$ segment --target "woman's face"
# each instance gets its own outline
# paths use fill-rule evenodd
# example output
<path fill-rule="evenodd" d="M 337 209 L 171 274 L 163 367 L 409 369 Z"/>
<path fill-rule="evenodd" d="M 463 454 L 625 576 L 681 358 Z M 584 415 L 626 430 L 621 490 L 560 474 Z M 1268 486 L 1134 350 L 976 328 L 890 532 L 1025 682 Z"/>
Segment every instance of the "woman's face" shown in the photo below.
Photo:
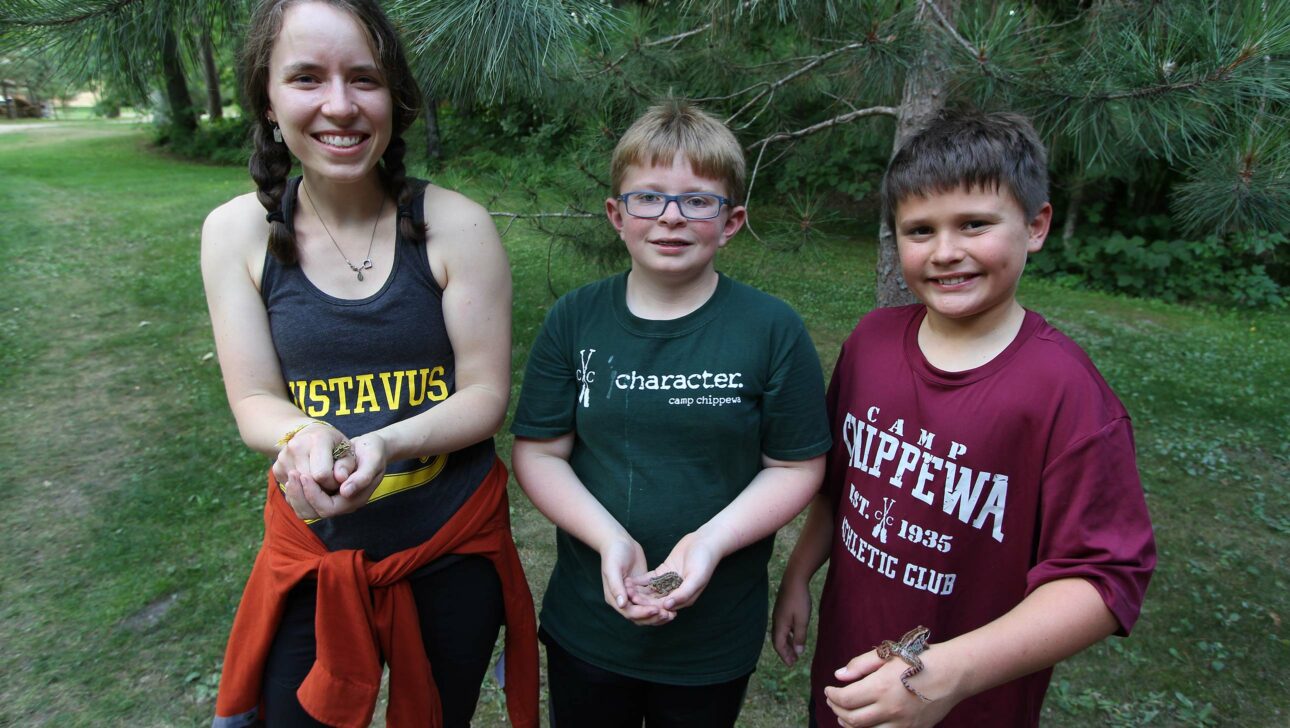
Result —
<path fill-rule="evenodd" d="M 389 144 L 392 133 L 393 103 L 384 74 L 371 50 L 366 33 L 352 14 L 323 2 L 306 2 L 289 6 L 284 12 L 282 26 L 270 56 L 268 86 L 269 103 L 268 118 L 279 125 L 286 144 L 308 172 L 338 182 L 358 181 L 370 175 Z"/>

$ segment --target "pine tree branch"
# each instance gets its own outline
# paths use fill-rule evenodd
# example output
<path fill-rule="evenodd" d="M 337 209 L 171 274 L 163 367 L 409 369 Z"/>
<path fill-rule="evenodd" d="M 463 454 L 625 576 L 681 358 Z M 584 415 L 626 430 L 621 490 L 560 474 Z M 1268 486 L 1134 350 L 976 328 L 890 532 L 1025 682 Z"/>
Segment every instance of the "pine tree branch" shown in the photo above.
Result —
<path fill-rule="evenodd" d="M 858 110 L 856 106 L 848 100 L 836 94 L 830 92 L 826 90 L 822 90 L 821 93 L 838 103 L 846 106 L 853 111 Z"/>
<path fill-rule="evenodd" d="M 935 15 L 939 25 L 971 56 L 983 73 L 1028 92 L 1043 96 L 1051 96 L 1066 101 L 1101 102 L 1141 99 L 1197 89 L 1214 83 L 1226 80 L 1242 65 L 1259 57 L 1258 50 L 1245 45 L 1233 61 L 1223 65 L 1200 78 L 1172 83 L 1163 83 L 1114 91 L 1092 92 L 1081 94 L 1060 91 L 1054 94 L 1050 85 L 1034 83 L 1014 72 L 1002 68 L 991 62 L 984 50 L 974 45 L 958 32 L 932 0 L 919 1 Z M 1070 20 L 1050 25 L 1042 28 L 1060 27 L 1077 20 L 1078 16 Z"/>
<path fill-rule="evenodd" d="M 499 237 L 505 235 L 510 229 L 516 220 L 525 219 L 568 218 L 597 218 L 601 215 L 582 211 L 519 213 L 503 211 L 490 211 L 489 216 L 510 218 L 506 226 L 499 234 Z"/>
<path fill-rule="evenodd" d="M 599 214 L 581 211 L 544 212 L 532 213 L 520 213 L 505 211 L 490 211 L 490 216 L 518 219 L 553 218 L 594 218 L 599 217 Z"/>
<path fill-rule="evenodd" d="M 690 37 L 704 33 L 712 29 L 715 25 L 715 21 L 710 21 L 702 25 L 676 34 L 642 43 L 638 42 L 630 49 L 594 73 L 590 74 L 589 78 L 611 71 L 626 60 L 630 55 L 643 49 L 676 44 Z M 756 0 L 743 0 L 737 12 L 742 12 L 751 8 Z"/>
<path fill-rule="evenodd" d="M 855 110 L 793 132 L 779 132 L 751 144 L 747 148 L 751 149 L 759 146 L 764 147 L 772 143 L 804 137 L 832 127 L 848 123 L 860 118 L 877 115 L 886 115 L 895 118 L 899 115 L 896 107 L 877 106 Z"/>
<path fill-rule="evenodd" d="M 817 56 L 805 55 L 788 58 L 777 59 L 749 65 L 745 65 L 733 62 L 729 65 L 733 68 L 743 72 L 752 72 L 794 64 L 809 61 Z"/>
<path fill-rule="evenodd" d="M 10 17 L 0 18 L 0 26 L 27 27 L 53 27 L 74 25 L 95 18 L 112 14 L 141 0 L 115 0 L 96 9 L 78 15 L 59 18 L 16 18 Z"/>
<path fill-rule="evenodd" d="M 922 4 L 932 12 L 936 17 L 940 24 L 955 40 L 962 47 L 982 64 L 986 63 L 986 58 L 983 52 L 962 36 L 953 25 L 932 0 L 921 0 Z"/>
<path fill-rule="evenodd" d="M 1124 99 L 1137 99 L 1198 88 L 1213 83 L 1225 80 L 1242 65 L 1257 57 L 1257 52 L 1246 46 L 1231 63 L 1225 64 L 1199 79 L 1176 83 L 1166 83 L 1114 92 L 1098 94 L 1089 94 L 1085 99 L 1109 101 Z"/>
<path fill-rule="evenodd" d="M 812 58 L 805 64 L 786 75 L 772 82 L 762 82 L 749 87 L 729 96 L 716 98 L 710 100 L 721 100 L 737 97 L 758 88 L 763 89 L 732 114 L 725 121 L 726 125 L 731 125 L 734 120 L 763 98 L 772 97 L 777 89 L 809 72 L 835 57 L 844 53 L 864 47 L 868 44 L 867 40 L 848 44 Z M 771 103 L 768 98 L 767 104 Z"/>
<path fill-rule="evenodd" d="M 1027 34 L 1040 33 L 1050 30 L 1067 26 L 1083 20 L 1088 13 L 1088 8 L 1082 8 L 1073 16 L 1067 20 L 1024 29 L 1020 32 Z"/>
<path fill-rule="evenodd" d="M 758 154 L 749 178 L 748 188 L 745 197 L 745 207 L 751 207 L 751 196 L 766 149 L 772 142 L 803 137 L 831 127 L 847 123 L 856 119 L 870 116 L 884 114 L 897 118 L 898 110 L 893 107 L 870 107 L 863 109 L 857 109 L 830 119 L 794 132 L 782 132 L 765 138 L 748 146 L 748 150 L 760 146 Z M 760 242 L 761 238 L 749 227 L 750 233 Z"/>
<path fill-rule="evenodd" d="M 606 188 L 611 185 L 602 179 L 590 170 L 585 162 L 581 160 L 577 160 L 575 163 L 576 168 L 580 171 L 599 188 Z"/>
<path fill-rule="evenodd" d="M 662 38 L 642 43 L 638 43 L 632 48 L 587 77 L 591 78 L 611 71 L 621 64 L 632 54 L 646 48 L 651 48 L 676 43 L 709 30 L 713 27 L 714 22 L 709 22 L 695 28 Z"/>

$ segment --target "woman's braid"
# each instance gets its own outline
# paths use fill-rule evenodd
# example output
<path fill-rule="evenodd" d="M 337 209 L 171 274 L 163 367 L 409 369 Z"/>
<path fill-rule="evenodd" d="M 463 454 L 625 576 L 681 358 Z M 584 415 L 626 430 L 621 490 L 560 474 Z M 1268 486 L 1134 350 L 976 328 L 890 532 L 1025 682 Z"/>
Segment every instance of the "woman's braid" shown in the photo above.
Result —
<path fill-rule="evenodd" d="M 270 222 L 271 229 L 268 240 L 268 250 L 280 262 L 287 265 L 294 264 L 298 261 L 295 238 L 285 220 L 281 219 L 282 201 L 291 167 L 291 157 L 285 144 L 274 141 L 271 135 L 271 127 L 266 123 L 255 123 L 253 127 L 254 150 L 249 161 L 249 171 L 257 186 L 257 198 L 270 214 L 278 211 L 279 219 Z"/>
<path fill-rule="evenodd" d="M 382 158 L 381 177 L 387 194 L 395 198 L 398 208 L 398 230 L 403 239 L 418 243 L 425 243 L 425 228 L 415 224 L 410 206 L 415 194 L 414 186 L 407 178 L 403 159 L 407 145 L 400 134 L 391 140 Z"/>

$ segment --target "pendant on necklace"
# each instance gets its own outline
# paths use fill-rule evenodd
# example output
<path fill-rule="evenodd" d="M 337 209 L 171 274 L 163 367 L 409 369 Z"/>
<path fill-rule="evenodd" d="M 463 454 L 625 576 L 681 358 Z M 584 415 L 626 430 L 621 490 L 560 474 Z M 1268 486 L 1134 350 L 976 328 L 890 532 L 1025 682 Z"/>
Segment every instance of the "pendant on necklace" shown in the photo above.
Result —
<path fill-rule="evenodd" d="M 373 268 L 373 261 L 369 258 L 365 258 L 359 267 L 354 268 L 357 274 L 357 278 L 360 282 L 364 280 L 363 271 L 364 270 Z"/>

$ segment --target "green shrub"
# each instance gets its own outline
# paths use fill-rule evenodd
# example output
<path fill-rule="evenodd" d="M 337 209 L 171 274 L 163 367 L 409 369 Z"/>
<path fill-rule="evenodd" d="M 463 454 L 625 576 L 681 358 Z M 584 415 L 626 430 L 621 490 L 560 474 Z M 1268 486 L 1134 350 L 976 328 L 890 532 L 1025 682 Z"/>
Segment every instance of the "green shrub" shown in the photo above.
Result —
<path fill-rule="evenodd" d="M 120 118 L 122 109 L 122 103 L 117 99 L 105 96 L 96 102 L 92 109 L 93 114 L 97 116 L 109 119 L 115 119 Z"/>
<path fill-rule="evenodd" d="M 1247 307 L 1283 307 L 1285 303 L 1282 292 L 1284 265 L 1278 263 L 1278 252 L 1283 256 L 1287 240 L 1285 234 L 1274 232 L 1244 233 L 1225 238 L 1213 236 L 1200 240 L 1149 240 L 1137 235 L 1128 237 L 1118 232 L 1106 236 L 1070 240 L 1050 239 L 1042 251 L 1031 257 L 1030 266 L 1034 272 L 1070 283 L 1082 283 L 1097 289 L 1174 301 L 1209 302 Z"/>
<path fill-rule="evenodd" d="M 877 194 L 890 152 L 889 146 L 873 144 L 866 138 L 857 134 L 834 133 L 809 137 L 800 143 L 793 154 L 774 164 L 765 164 L 759 171 L 764 186 L 768 181 L 780 198 L 803 194 L 822 197 L 853 207 L 861 203 L 876 203 Z M 750 170 L 758 156 L 755 151 L 750 154 L 749 164 Z M 768 155 L 767 161 L 776 157 Z"/>
<path fill-rule="evenodd" d="M 177 156 L 188 159 L 228 165 L 245 165 L 251 154 L 250 129 L 245 117 L 222 119 L 201 123 L 194 134 L 178 133 L 172 125 L 158 125 L 155 143 L 166 148 Z"/>

